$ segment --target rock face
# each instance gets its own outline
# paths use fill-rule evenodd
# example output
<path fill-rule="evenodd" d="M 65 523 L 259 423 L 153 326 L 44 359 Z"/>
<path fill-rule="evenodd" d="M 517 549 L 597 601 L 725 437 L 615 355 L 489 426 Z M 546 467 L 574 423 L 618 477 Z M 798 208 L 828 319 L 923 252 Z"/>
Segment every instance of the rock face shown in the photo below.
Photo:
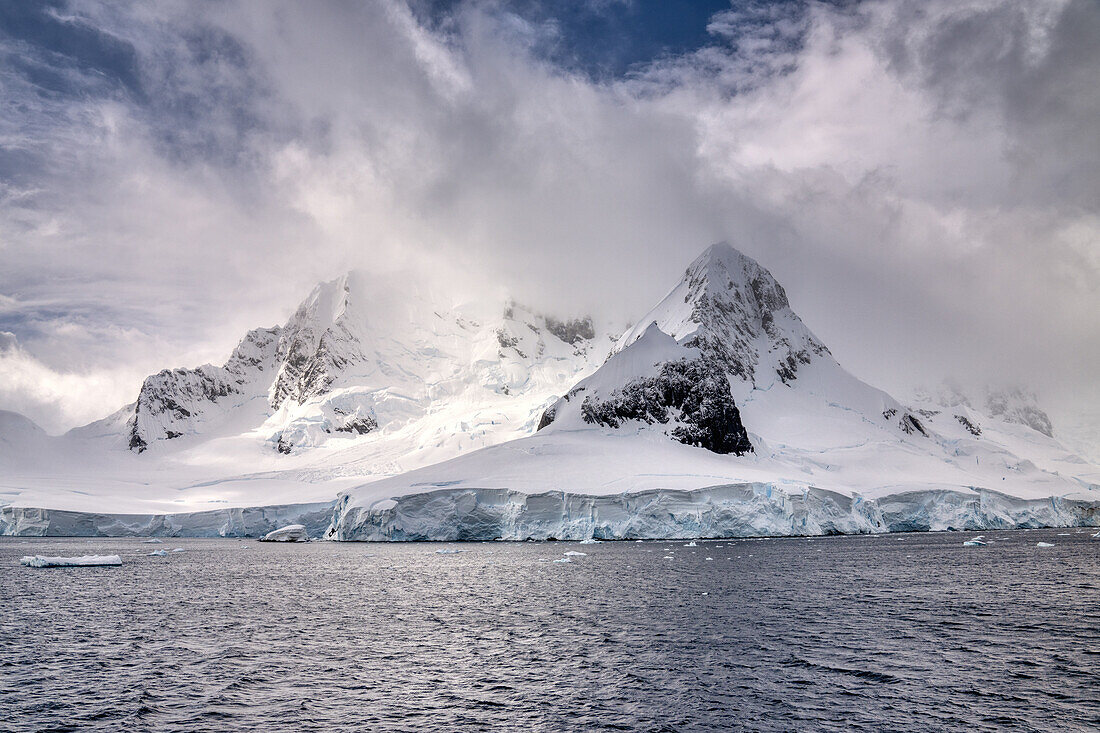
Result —
<path fill-rule="evenodd" d="M 743 454 L 753 450 L 732 396 L 730 383 L 720 364 L 705 358 L 691 360 L 670 361 L 659 365 L 657 376 L 633 379 L 603 400 L 593 395 L 585 397 L 581 405 L 583 421 L 616 429 L 624 422 L 633 420 L 648 423 L 675 424 L 668 432 L 669 436 L 684 444 L 702 447 L 713 452 Z"/>
<path fill-rule="evenodd" d="M 216 419 L 232 407 L 250 399 L 263 396 L 265 392 L 265 375 L 273 373 L 276 360 L 276 349 L 283 329 L 277 328 L 251 330 L 241 341 L 223 367 L 205 365 L 198 368 L 165 370 L 145 379 L 129 420 L 129 448 L 139 452 L 144 451 L 154 440 L 168 440 L 201 432 L 208 419 Z"/>

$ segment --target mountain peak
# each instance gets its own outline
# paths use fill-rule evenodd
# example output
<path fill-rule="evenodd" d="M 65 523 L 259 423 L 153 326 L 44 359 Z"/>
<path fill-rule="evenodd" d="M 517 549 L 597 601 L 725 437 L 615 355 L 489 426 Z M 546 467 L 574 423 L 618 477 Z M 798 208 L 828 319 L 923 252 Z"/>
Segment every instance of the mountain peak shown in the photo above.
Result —
<path fill-rule="evenodd" d="M 769 383 L 776 377 L 785 384 L 794 379 L 800 365 L 808 364 L 814 356 L 828 355 L 828 349 L 805 326 L 791 309 L 785 291 L 766 268 L 725 242 L 720 242 L 710 246 L 689 265 L 677 286 L 630 331 L 621 338 L 616 349 L 624 349 L 642 337 L 646 329 L 653 323 L 683 346 L 696 347 L 725 364 L 731 376 L 757 386 Z"/>
<path fill-rule="evenodd" d="M 696 301 L 705 296 L 723 299 L 730 297 L 736 299 L 740 297 L 753 304 L 760 314 L 767 314 L 790 307 L 784 290 L 770 273 L 756 261 L 725 242 L 719 242 L 707 248 L 687 269 L 685 277 L 693 286 L 691 290 L 692 300 Z"/>

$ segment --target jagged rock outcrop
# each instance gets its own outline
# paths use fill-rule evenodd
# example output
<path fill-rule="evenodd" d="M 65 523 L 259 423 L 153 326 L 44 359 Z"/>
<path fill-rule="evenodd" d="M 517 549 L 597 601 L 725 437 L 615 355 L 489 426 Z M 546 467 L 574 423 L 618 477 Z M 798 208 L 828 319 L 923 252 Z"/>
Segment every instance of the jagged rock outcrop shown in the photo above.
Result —
<path fill-rule="evenodd" d="M 586 397 L 580 406 L 584 422 L 616 428 L 628 420 L 665 424 L 673 423 L 667 433 L 681 443 L 701 447 L 719 454 L 731 453 L 740 455 L 753 450 L 733 399 L 728 378 L 718 363 L 702 358 L 693 360 L 683 360 L 661 364 L 657 376 L 636 378 L 603 399 L 593 396 Z"/>
<path fill-rule="evenodd" d="M 152 441 L 168 440 L 200 432 L 206 420 L 233 408 L 249 397 L 262 394 L 266 391 L 265 374 L 271 374 L 275 362 L 276 348 L 282 329 L 277 327 L 250 331 L 238 345 L 223 367 L 204 365 L 194 369 L 168 369 L 145 379 L 129 421 L 128 446 L 138 452 L 145 450 Z"/>

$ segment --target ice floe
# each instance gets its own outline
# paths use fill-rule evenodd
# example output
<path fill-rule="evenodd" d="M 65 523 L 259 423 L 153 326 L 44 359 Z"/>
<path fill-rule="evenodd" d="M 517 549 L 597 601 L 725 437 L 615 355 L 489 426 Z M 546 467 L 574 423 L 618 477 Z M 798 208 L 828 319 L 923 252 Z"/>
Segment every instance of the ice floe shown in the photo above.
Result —
<path fill-rule="evenodd" d="M 259 540 L 266 542 L 309 542 L 309 537 L 308 532 L 305 526 L 301 524 L 292 524 L 277 529 L 270 532 L 265 535 Z"/>
<path fill-rule="evenodd" d="M 27 566 L 40 568 L 51 567 L 96 566 L 115 566 L 122 565 L 122 561 L 119 555 L 88 555 L 76 557 L 56 557 L 37 555 L 35 556 L 25 556 L 21 558 L 20 563 Z"/>

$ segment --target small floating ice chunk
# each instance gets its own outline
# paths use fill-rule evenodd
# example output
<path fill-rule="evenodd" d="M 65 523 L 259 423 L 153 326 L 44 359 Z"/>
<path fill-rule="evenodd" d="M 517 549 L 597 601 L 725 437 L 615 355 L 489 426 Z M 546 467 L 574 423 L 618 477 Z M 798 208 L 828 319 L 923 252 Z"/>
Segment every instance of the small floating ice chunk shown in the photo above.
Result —
<path fill-rule="evenodd" d="M 597 544 L 601 542 L 596 539 L 592 538 L 587 538 L 580 541 L 579 544 Z"/>
<path fill-rule="evenodd" d="M 582 552 L 573 550 L 564 551 L 563 555 L 568 556 L 587 556 L 587 553 Z"/>
<path fill-rule="evenodd" d="M 180 547 L 172 548 L 172 552 L 175 553 L 184 552 L 185 548 Z"/>
<path fill-rule="evenodd" d="M 156 556 L 160 557 L 169 555 L 167 551 L 162 549 L 154 550 L 149 553 L 150 556 Z"/>
<path fill-rule="evenodd" d="M 963 543 L 964 546 L 986 546 L 987 542 L 984 540 L 984 536 L 977 536 L 968 540 Z"/>
<path fill-rule="evenodd" d="M 457 554 L 465 552 L 465 550 L 461 549 L 444 548 L 436 550 L 436 554 Z"/>
<path fill-rule="evenodd" d="M 553 560 L 553 563 L 571 563 L 572 561 L 571 559 L 567 557 L 557 559 Z"/>
<path fill-rule="evenodd" d="M 706 557 L 705 560 L 708 561 L 712 561 L 713 559 L 713 557 Z"/>
<path fill-rule="evenodd" d="M 92 566 L 115 566 L 122 565 L 122 561 L 119 555 L 88 555 L 76 557 L 56 557 L 37 555 L 35 556 L 25 556 L 21 558 L 20 563 L 27 566 L 40 568 L 51 567 Z"/>
<path fill-rule="evenodd" d="M 1044 548 L 1054 547 L 1055 545 L 1051 543 L 1042 542 L 1038 542 L 1035 547 Z"/>
<path fill-rule="evenodd" d="M 298 524 L 292 524 L 274 530 L 266 534 L 260 541 L 269 542 L 305 542 L 309 541 L 308 533 L 304 525 Z"/>
<path fill-rule="evenodd" d="M 667 555 L 662 558 L 668 560 L 672 560 L 675 558 L 671 555 Z"/>
<path fill-rule="evenodd" d="M 154 538 L 143 541 L 144 544 L 162 544 L 163 540 L 155 538 Z"/>
<path fill-rule="evenodd" d="M 687 547 L 696 547 L 697 545 L 695 541 L 692 541 L 682 546 Z"/>
<path fill-rule="evenodd" d="M 1092 535 L 1091 534 L 1091 539 L 1100 540 L 1100 531 L 1098 531 L 1098 532 Z"/>

